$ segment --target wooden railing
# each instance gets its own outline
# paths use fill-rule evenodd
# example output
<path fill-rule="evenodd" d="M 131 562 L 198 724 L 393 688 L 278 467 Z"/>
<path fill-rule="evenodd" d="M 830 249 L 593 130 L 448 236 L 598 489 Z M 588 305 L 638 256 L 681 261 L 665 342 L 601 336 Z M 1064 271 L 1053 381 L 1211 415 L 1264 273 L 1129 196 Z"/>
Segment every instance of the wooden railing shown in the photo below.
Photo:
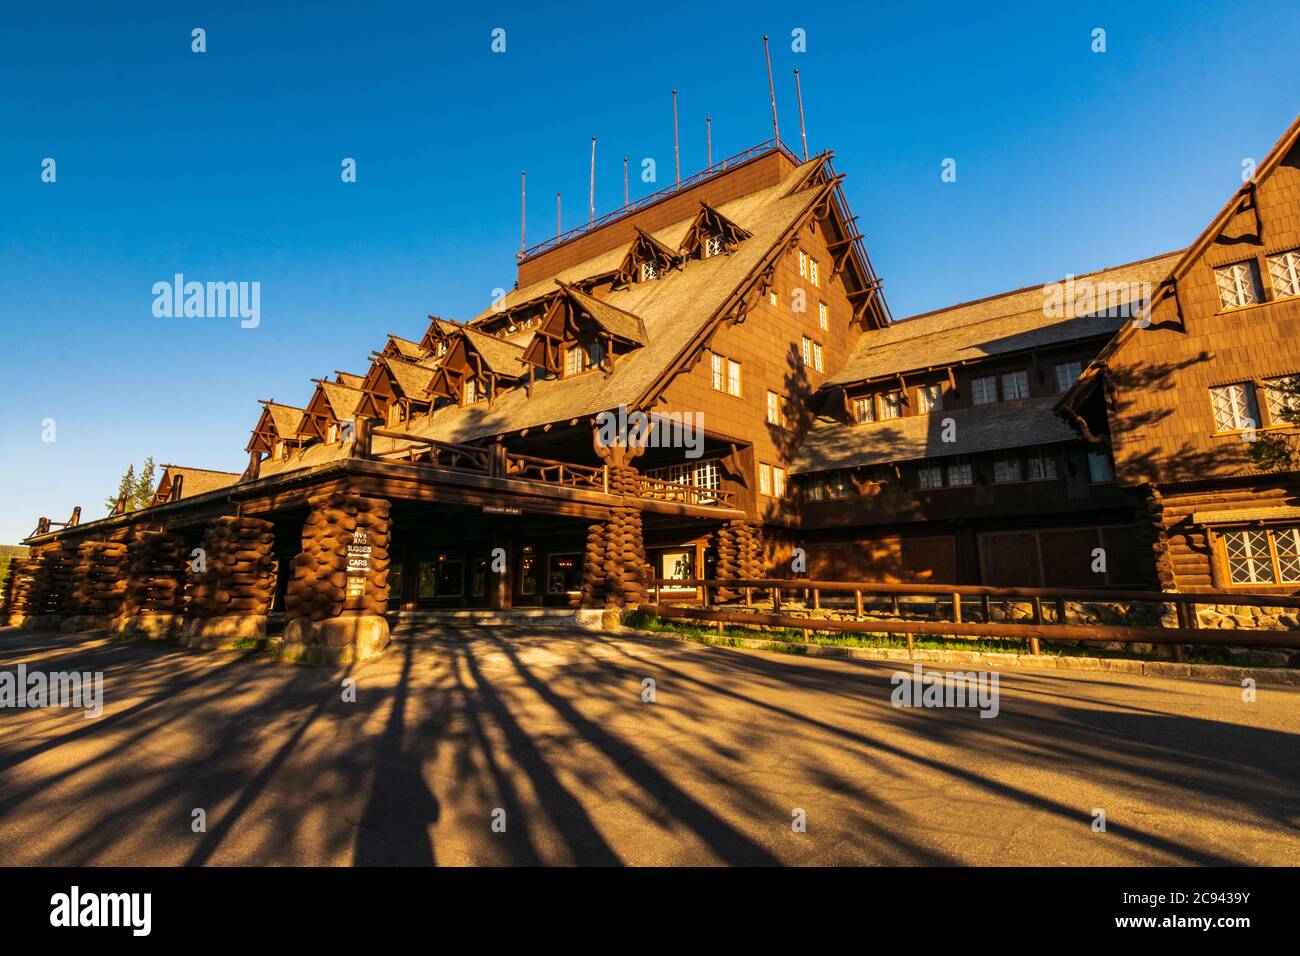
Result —
<path fill-rule="evenodd" d="M 388 429 L 371 428 L 368 436 L 402 440 L 409 444 L 402 447 L 383 452 L 372 452 L 367 456 L 378 460 L 414 462 L 434 465 L 441 468 L 490 475 L 493 471 L 493 452 L 491 448 L 438 441 Z"/>
<path fill-rule="evenodd" d="M 517 478 L 608 492 L 608 472 L 606 467 L 587 466 L 540 458 L 514 453 L 507 453 L 503 456 L 505 477 Z"/>
<path fill-rule="evenodd" d="M 918 633 L 973 638 L 1025 638 L 1033 654 L 1039 653 L 1040 640 L 1097 641 L 1175 645 L 1177 660 L 1182 658 L 1180 645 L 1190 644 L 1300 648 L 1300 630 L 1200 629 L 1197 607 L 1210 604 L 1300 609 L 1300 597 L 1212 592 L 1165 592 L 1077 589 L 1015 588 L 967 585 L 889 584 L 791 579 L 658 579 L 651 582 L 652 603 L 643 609 L 662 617 L 687 619 L 793 629 L 905 635 L 911 651 Z M 1071 604 L 1144 603 L 1174 606 L 1178 627 L 1154 627 L 1102 624 L 1069 624 L 1067 605 Z M 836 598 L 854 611 L 853 621 L 783 614 L 783 601 L 801 594 L 807 609 L 834 608 Z M 947 620 L 905 619 L 904 598 L 919 598 L 939 610 L 947 605 Z M 1029 604 L 1032 623 L 994 622 L 993 604 Z M 664 590 L 694 590 L 697 607 L 664 601 Z M 882 606 L 893 620 L 866 618 L 869 598 L 872 610 Z M 758 612 L 756 598 L 762 594 L 771 611 Z M 977 602 L 978 612 L 972 615 L 971 606 Z"/>
<path fill-rule="evenodd" d="M 637 493 L 639 497 L 655 500 L 686 503 L 686 504 L 721 507 L 730 507 L 734 505 L 735 496 L 733 492 L 716 489 L 703 488 L 656 478 L 642 476 L 637 479 Z"/>

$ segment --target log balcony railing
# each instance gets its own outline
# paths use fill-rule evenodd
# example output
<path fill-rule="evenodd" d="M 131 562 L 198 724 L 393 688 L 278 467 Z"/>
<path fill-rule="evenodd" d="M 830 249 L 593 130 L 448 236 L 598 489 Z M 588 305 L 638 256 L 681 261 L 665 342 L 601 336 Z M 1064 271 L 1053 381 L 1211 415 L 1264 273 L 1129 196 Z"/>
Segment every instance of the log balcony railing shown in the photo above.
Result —
<path fill-rule="evenodd" d="M 610 492 L 608 466 L 592 466 L 559 461 L 510 452 L 500 445 L 480 446 L 445 442 L 394 430 L 367 426 L 358 423 L 352 456 L 375 460 L 425 464 L 447 470 L 522 480 L 606 493 Z M 735 498 L 731 492 L 698 488 L 641 476 L 637 484 L 637 497 L 706 506 L 730 507 Z M 404 446 L 380 452 L 373 451 L 372 438 L 385 438 L 405 442 Z"/>
<path fill-rule="evenodd" d="M 1040 640 L 1165 644 L 1174 646 L 1175 660 L 1183 660 L 1183 645 L 1219 645 L 1237 647 L 1300 648 L 1300 630 L 1204 629 L 1199 626 L 1199 605 L 1224 605 L 1300 609 L 1300 597 L 1212 592 L 1165 592 L 849 582 L 796 579 L 659 579 L 651 583 L 651 603 L 642 609 L 663 618 L 710 622 L 720 630 L 727 623 L 773 628 L 845 633 L 905 635 L 909 651 L 914 651 L 916 634 L 977 639 L 999 638 L 1027 640 L 1032 654 L 1040 653 Z M 1175 608 L 1177 627 L 1069 623 L 1069 604 L 1134 604 Z M 998 622 L 993 619 L 993 605 L 1029 605 L 1031 623 Z M 930 605 L 947 620 L 906 618 L 907 605 Z M 821 610 L 852 610 L 852 620 L 808 616 Z M 786 600 L 801 599 L 806 609 L 803 616 L 783 612 Z M 887 614 L 889 619 L 865 617 L 868 612 Z"/>

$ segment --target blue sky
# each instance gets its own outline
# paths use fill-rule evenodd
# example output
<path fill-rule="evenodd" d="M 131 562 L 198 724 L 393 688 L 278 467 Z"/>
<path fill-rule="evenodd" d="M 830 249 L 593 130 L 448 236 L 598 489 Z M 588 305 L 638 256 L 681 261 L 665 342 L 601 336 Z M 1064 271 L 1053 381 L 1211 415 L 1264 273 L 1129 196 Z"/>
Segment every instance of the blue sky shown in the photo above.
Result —
<path fill-rule="evenodd" d="M 657 160 L 659 184 L 631 183 L 634 198 L 672 182 L 671 88 L 679 88 L 683 176 L 705 165 L 705 115 L 712 115 L 716 159 L 768 138 L 772 127 L 760 36 L 771 35 L 782 137 L 798 147 L 798 120 L 791 69 L 800 68 L 811 150 L 830 148 L 896 317 L 1171 250 L 1189 242 L 1239 183 L 1243 158 L 1260 159 L 1300 110 L 1294 3 L 1185 4 L 789 4 L 754 0 L 745 4 L 465 4 L 446 11 L 431 3 L 8 4 L 0 15 L 0 299 L 6 396 L 0 427 L 0 543 L 20 540 L 43 514 L 63 519 L 75 503 L 96 518 L 126 465 L 144 458 L 240 471 L 260 397 L 303 404 L 313 378 L 340 368 L 360 372 L 388 331 L 419 337 L 429 312 L 464 320 L 511 283 L 519 233 L 519 169 L 528 169 L 530 243 L 553 233 L 555 192 L 564 192 L 567 226 L 585 220 L 590 137 L 597 136 L 597 214 L 620 205 L 622 156 Z M 151 286 L 180 272 L 193 279 L 261 283 L 261 325 L 244 330 L 235 319 L 155 318 Z M 357 160 L 357 183 L 340 181 L 342 158 Z M 206 29 L 207 53 L 191 52 L 192 28 Z M 506 30 L 506 53 L 490 51 L 492 29 Z M 40 181 L 44 158 L 56 160 L 57 182 Z M 941 163 L 957 160 L 957 182 L 941 182 Z M 806 30 L 807 52 L 791 52 L 793 29 Z M 1093 29 L 1106 30 L 1106 53 L 1091 52 Z M 55 420 L 56 441 L 42 442 L 43 420 Z"/>

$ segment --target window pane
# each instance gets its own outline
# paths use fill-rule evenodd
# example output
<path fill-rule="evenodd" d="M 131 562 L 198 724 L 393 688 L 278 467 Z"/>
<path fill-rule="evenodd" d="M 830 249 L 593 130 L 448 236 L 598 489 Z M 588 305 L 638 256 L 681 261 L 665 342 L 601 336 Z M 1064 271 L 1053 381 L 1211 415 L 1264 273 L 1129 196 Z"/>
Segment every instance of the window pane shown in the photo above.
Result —
<path fill-rule="evenodd" d="M 1273 542 L 1276 553 L 1281 583 L 1300 583 L 1300 527 L 1273 529 Z"/>
<path fill-rule="evenodd" d="M 972 466 L 968 463 L 956 463 L 948 466 L 948 482 L 949 486 L 965 486 L 973 484 L 973 471 Z"/>
<path fill-rule="evenodd" d="M 1238 383 L 1210 389 L 1217 430 L 1221 432 L 1239 430 L 1258 426 L 1259 418 L 1254 396 L 1253 386 L 1249 383 Z"/>
<path fill-rule="evenodd" d="M 855 421 L 860 422 L 871 422 L 875 420 L 874 402 L 872 396 L 858 398 L 853 400 L 853 413 Z"/>
<path fill-rule="evenodd" d="M 997 402 L 996 380 L 993 376 L 974 379 L 972 383 L 972 397 L 975 405 L 982 405 Z"/>
<path fill-rule="evenodd" d="M 1300 250 L 1294 250 L 1268 257 L 1268 266 L 1275 297 L 1280 298 L 1285 297 L 1300 296 Z"/>
<path fill-rule="evenodd" d="M 723 357 L 717 354 L 712 354 L 712 387 L 720 391 L 724 389 L 724 361 Z"/>
<path fill-rule="evenodd" d="M 942 487 L 943 483 L 942 478 L 942 468 L 938 466 L 929 466 L 918 469 L 918 481 L 919 487 L 925 489 Z"/>
<path fill-rule="evenodd" d="M 1022 473 L 1020 460 L 1016 458 L 1002 458 L 995 461 L 994 468 L 994 482 L 1005 482 L 1020 481 Z"/>
<path fill-rule="evenodd" d="M 1028 397 L 1029 393 L 1027 371 L 1017 371 L 1001 375 L 1002 381 L 1003 400 L 1014 400 Z"/>
<path fill-rule="evenodd" d="M 829 321 L 828 308 L 825 303 L 819 303 L 819 325 L 822 330 L 829 330 Z"/>
<path fill-rule="evenodd" d="M 1055 365 L 1055 375 L 1057 392 L 1065 392 L 1077 380 L 1082 370 L 1082 362 L 1075 361 Z"/>
<path fill-rule="evenodd" d="M 813 343 L 813 367 L 819 372 L 824 370 L 823 347 L 818 343 Z"/>
<path fill-rule="evenodd" d="M 771 481 L 772 477 L 771 470 L 771 466 L 767 464 L 760 464 L 759 469 L 759 490 L 761 494 L 771 496 Z"/>
<path fill-rule="evenodd" d="M 1088 456 L 1089 478 L 1090 482 L 1096 483 L 1113 481 L 1114 477 L 1113 464 L 1109 454 L 1102 452 L 1090 452 Z"/>
<path fill-rule="evenodd" d="M 1226 554 L 1228 561 L 1230 579 L 1233 584 L 1250 584 L 1273 583 L 1274 579 L 1268 547 L 1268 534 L 1264 531 L 1227 532 L 1224 536 Z"/>
<path fill-rule="evenodd" d="M 812 356 L 811 346 L 812 346 L 811 340 L 806 337 L 801 337 L 801 352 L 804 365 L 811 364 Z"/>
<path fill-rule="evenodd" d="M 783 497 L 785 493 L 785 469 L 773 465 L 772 472 L 773 495 L 776 497 Z"/>
<path fill-rule="evenodd" d="M 892 419 L 897 418 L 901 415 L 902 394 L 896 391 L 887 393 L 881 396 L 881 419 Z"/>
<path fill-rule="evenodd" d="M 1288 411 L 1294 416 L 1300 415 L 1300 397 L 1289 393 L 1285 390 L 1287 385 L 1293 381 L 1300 385 L 1300 376 L 1295 379 L 1288 377 L 1264 381 L 1266 401 L 1269 413 L 1270 423 L 1274 425 L 1284 425 L 1294 423 L 1286 417 Z"/>
<path fill-rule="evenodd" d="M 921 414 L 942 409 L 942 385 L 935 385 L 923 386 L 918 389 L 918 409 Z"/>
<path fill-rule="evenodd" d="M 741 367 L 740 363 L 734 361 L 728 360 L 727 365 L 727 390 L 731 395 L 740 396 L 742 392 L 741 387 Z"/>
<path fill-rule="evenodd" d="M 1255 261 L 1250 261 L 1214 269 L 1221 300 L 1221 308 L 1226 309 L 1253 304 L 1260 300 L 1260 288 Z"/>

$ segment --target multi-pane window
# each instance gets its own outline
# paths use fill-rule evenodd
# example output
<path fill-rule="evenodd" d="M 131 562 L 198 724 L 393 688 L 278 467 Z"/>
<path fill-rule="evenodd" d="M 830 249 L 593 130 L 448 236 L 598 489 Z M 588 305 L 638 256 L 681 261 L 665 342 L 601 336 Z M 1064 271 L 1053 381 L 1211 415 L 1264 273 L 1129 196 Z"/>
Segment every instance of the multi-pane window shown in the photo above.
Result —
<path fill-rule="evenodd" d="M 991 376 L 972 379 L 972 400 L 975 405 L 983 405 L 997 402 L 997 389 L 996 378 Z"/>
<path fill-rule="evenodd" d="M 785 472 L 783 468 L 765 463 L 759 463 L 759 493 L 765 496 L 781 498 L 785 495 Z"/>
<path fill-rule="evenodd" d="M 875 415 L 874 400 L 873 396 L 866 396 L 853 399 L 852 408 L 854 421 L 859 423 L 875 421 Z"/>
<path fill-rule="evenodd" d="M 783 426 L 785 422 L 781 407 L 780 397 L 778 393 L 768 390 L 766 394 L 766 418 L 768 423 L 774 425 Z"/>
<path fill-rule="evenodd" d="M 822 344 L 814 342 L 812 348 L 812 364 L 814 369 L 820 372 L 824 371 L 824 354 Z"/>
<path fill-rule="evenodd" d="M 652 260 L 641 263 L 640 272 L 640 277 L 642 281 L 652 280 L 658 277 L 659 273 L 658 263 Z"/>
<path fill-rule="evenodd" d="M 891 391 L 881 395 L 881 404 L 880 411 L 882 419 L 892 419 L 900 417 L 901 411 L 903 394 L 899 391 Z"/>
<path fill-rule="evenodd" d="M 578 374 L 600 365 L 604 359 L 604 344 L 594 340 L 588 343 L 581 343 L 567 348 L 565 360 L 565 377 Z"/>
<path fill-rule="evenodd" d="M 1014 482 L 1022 480 L 1022 470 L 1020 458 L 1016 456 L 1007 455 L 997 458 L 994 462 L 994 482 Z"/>
<path fill-rule="evenodd" d="M 784 468 L 776 466 L 772 466 L 772 493 L 773 497 L 781 498 L 785 496 L 786 473 Z"/>
<path fill-rule="evenodd" d="M 1288 377 L 1270 379 L 1263 382 L 1270 424 L 1279 426 L 1293 424 L 1288 417 L 1288 413 L 1293 416 L 1300 414 L 1300 399 L 1286 390 L 1285 386 L 1295 379 Z"/>
<path fill-rule="evenodd" d="M 811 285 L 815 287 L 819 287 L 819 263 L 815 260 L 809 257 L 808 262 L 808 279 Z"/>
<path fill-rule="evenodd" d="M 713 352 L 711 360 L 711 384 L 715 390 L 724 391 L 731 395 L 739 397 L 742 393 L 742 368 L 740 363 Z"/>
<path fill-rule="evenodd" d="M 1100 483 L 1113 481 L 1115 476 L 1113 462 L 1110 455 L 1104 452 L 1089 452 L 1088 457 L 1089 480 L 1093 483 Z"/>
<path fill-rule="evenodd" d="M 918 411 L 923 414 L 928 412 L 942 410 L 943 406 L 941 385 L 936 384 L 918 387 Z"/>
<path fill-rule="evenodd" d="M 1037 480 L 1055 479 L 1057 475 L 1057 465 L 1055 457 L 1042 448 L 1032 450 L 1027 456 L 1025 461 L 1027 478 L 1032 481 Z"/>
<path fill-rule="evenodd" d="M 721 254 L 725 248 L 722 235 L 710 235 L 705 238 L 703 246 L 703 257 L 707 258 Z"/>
<path fill-rule="evenodd" d="M 778 306 L 779 302 L 778 294 L 775 290 L 771 290 L 768 294 L 769 301 L 772 306 Z"/>
<path fill-rule="evenodd" d="M 852 489 L 850 484 L 842 472 L 834 472 L 829 474 L 813 476 L 805 486 L 805 496 L 808 500 L 815 501 L 844 499 L 851 495 Z"/>
<path fill-rule="evenodd" d="M 1056 391 L 1065 393 L 1078 378 L 1082 371 L 1082 363 L 1077 361 L 1055 364 L 1055 373 Z"/>
<path fill-rule="evenodd" d="M 1300 248 L 1267 257 L 1268 268 L 1275 298 L 1300 296 Z"/>
<path fill-rule="evenodd" d="M 711 460 L 692 464 L 688 463 L 678 464 L 656 469 L 647 470 L 645 474 L 649 477 L 676 484 L 714 490 L 720 489 L 720 474 L 716 460 Z"/>
<path fill-rule="evenodd" d="M 1209 389 L 1215 418 L 1217 431 L 1222 432 L 1243 430 L 1258 427 L 1259 418 L 1253 384 L 1248 382 L 1242 382 Z"/>
<path fill-rule="evenodd" d="M 973 485 L 974 481 L 973 468 L 969 462 L 959 462 L 950 463 L 947 468 L 948 485 L 952 487 L 967 486 Z"/>
<path fill-rule="evenodd" d="M 1300 528 L 1289 527 L 1225 532 L 1223 536 L 1230 580 L 1232 584 L 1249 584 L 1300 583 Z"/>
<path fill-rule="evenodd" d="M 934 465 L 935 466 L 927 465 L 919 468 L 917 474 L 919 488 L 924 489 L 939 488 L 943 486 L 943 470 L 942 466 Z"/>
<path fill-rule="evenodd" d="M 470 378 L 465 381 L 463 388 L 463 398 L 464 404 L 471 404 L 479 400 L 480 396 L 478 387 L 478 383 L 476 379 Z"/>
<path fill-rule="evenodd" d="M 819 302 L 818 306 L 819 314 L 819 327 L 824 331 L 829 330 L 829 314 L 827 304 Z"/>
<path fill-rule="evenodd" d="M 728 359 L 727 364 L 726 390 L 730 395 L 740 397 L 742 392 L 741 363 Z"/>
<path fill-rule="evenodd" d="M 807 278 L 808 274 L 808 268 L 809 258 L 803 250 L 800 250 L 798 254 L 799 260 L 799 273 L 801 278 Z"/>
<path fill-rule="evenodd" d="M 1224 310 L 1253 304 L 1260 301 L 1262 297 L 1257 263 L 1253 260 L 1215 268 L 1214 273 L 1220 296 L 1221 306 Z"/>
<path fill-rule="evenodd" d="M 1028 371 L 1020 370 L 1006 373 L 1001 376 L 1002 396 L 1004 401 L 1020 399 L 1029 397 Z"/>
<path fill-rule="evenodd" d="M 805 336 L 801 337 L 801 353 L 804 365 L 812 365 L 812 340 Z"/>

